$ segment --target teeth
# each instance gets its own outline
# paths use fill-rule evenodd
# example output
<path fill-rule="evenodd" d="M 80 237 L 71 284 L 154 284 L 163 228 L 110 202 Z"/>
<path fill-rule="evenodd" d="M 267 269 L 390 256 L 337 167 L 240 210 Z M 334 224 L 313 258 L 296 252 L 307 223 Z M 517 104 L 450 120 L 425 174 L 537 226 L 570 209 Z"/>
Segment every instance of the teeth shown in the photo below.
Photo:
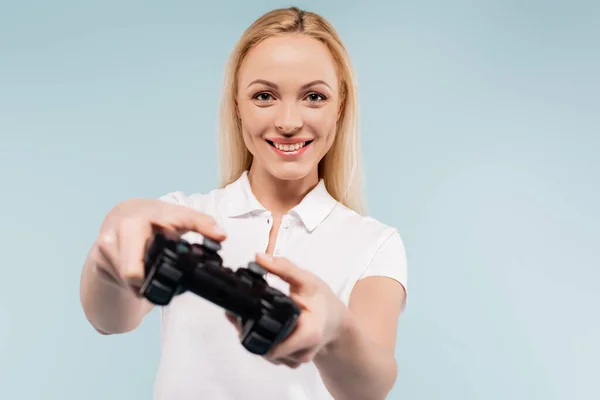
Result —
<path fill-rule="evenodd" d="M 295 151 L 305 146 L 306 142 L 300 142 L 302 143 L 290 144 L 284 144 L 274 143 L 274 146 L 278 149 L 284 151 Z"/>

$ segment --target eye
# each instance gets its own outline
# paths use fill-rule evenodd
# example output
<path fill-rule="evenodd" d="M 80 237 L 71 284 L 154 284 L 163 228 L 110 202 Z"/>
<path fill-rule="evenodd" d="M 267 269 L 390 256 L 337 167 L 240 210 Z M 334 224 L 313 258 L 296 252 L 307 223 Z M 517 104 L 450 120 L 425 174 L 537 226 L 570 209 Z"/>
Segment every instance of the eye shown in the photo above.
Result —
<path fill-rule="evenodd" d="M 259 101 L 268 101 L 273 99 L 273 98 L 270 93 L 266 92 L 260 92 L 253 96 L 253 99 L 255 99 Z"/>
<path fill-rule="evenodd" d="M 315 102 L 322 101 L 326 100 L 325 96 L 315 92 L 314 92 L 307 94 L 307 99 L 311 102 Z"/>

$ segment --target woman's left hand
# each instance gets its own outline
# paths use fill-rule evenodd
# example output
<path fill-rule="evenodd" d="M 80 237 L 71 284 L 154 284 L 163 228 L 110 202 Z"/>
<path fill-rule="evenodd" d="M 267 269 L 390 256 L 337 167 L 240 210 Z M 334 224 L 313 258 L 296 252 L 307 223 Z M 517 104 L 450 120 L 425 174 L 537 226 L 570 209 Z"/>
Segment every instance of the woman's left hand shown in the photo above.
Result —
<path fill-rule="evenodd" d="M 339 336 L 347 308 L 324 281 L 312 273 L 296 266 L 284 257 L 273 258 L 265 254 L 258 254 L 255 260 L 269 272 L 279 277 L 290 285 L 289 296 L 298 304 L 302 312 L 297 322 L 295 330 L 283 341 L 274 347 L 269 353 L 264 356 L 267 360 L 277 365 L 284 364 L 291 368 L 295 368 L 304 363 L 312 362 L 316 356 Z M 235 317 L 226 313 L 228 320 L 240 331 L 240 327 Z"/>

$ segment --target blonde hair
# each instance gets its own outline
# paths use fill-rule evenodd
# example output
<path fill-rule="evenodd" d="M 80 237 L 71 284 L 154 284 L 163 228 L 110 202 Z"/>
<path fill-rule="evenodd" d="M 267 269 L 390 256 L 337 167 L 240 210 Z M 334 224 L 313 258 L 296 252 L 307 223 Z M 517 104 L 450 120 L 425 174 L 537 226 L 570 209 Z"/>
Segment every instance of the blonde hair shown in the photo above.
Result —
<path fill-rule="evenodd" d="M 362 168 L 359 133 L 357 87 L 353 70 L 348 53 L 333 26 L 322 17 L 317 14 L 291 7 L 271 11 L 258 18 L 243 34 L 234 48 L 226 67 L 220 113 L 219 140 L 221 186 L 223 187 L 238 179 L 242 173 L 250 168 L 253 156 L 246 147 L 243 139 L 241 124 L 237 115 L 235 99 L 238 87 L 237 75 L 244 58 L 255 45 L 270 37 L 294 33 L 304 34 L 319 40 L 327 46 L 336 62 L 341 83 L 340 95 L 342 107 L 335 140 L 330 149 L 318 165 L 319 177 L 323 179 L 328 192 L 338 201 L 347 207 L 362 215 L 366 214 L 366 207 L 362 191 Z"/>

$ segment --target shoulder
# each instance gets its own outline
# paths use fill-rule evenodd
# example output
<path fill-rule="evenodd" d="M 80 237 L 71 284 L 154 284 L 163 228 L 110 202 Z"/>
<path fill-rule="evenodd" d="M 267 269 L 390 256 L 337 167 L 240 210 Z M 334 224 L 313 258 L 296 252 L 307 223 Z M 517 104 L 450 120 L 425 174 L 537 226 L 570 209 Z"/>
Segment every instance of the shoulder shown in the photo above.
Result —
<path fill-rule="evenodd" d="M 340 233 L 345 232 L 343 235 L 348 235 L 360 238 L 374 245 L 378 248 L 385 244 L 394 246 L 404 248 L 403 242 L 397 227 L 393 226 L 371 216 L 366 215 L 362 215 L 338 202 L 330 216 L 330 223 L 337 228 Z"/>
<path fill-rule="evenodd" d="M 206 212 L 214 208 L 215 204 L 223 204 L 223 200 L 225 199 L 225 188 L 218 188 L 205 192 L 186 193 L 182 191 L 175 191 L 169 192 L 159 197 L 159 199 L 168 203 L 188 207 L 200 212 Z"/>
<path fill-rule="evenodd" d="M 327 242 L 327 246 L 335 245 L 337 253 L 342 253 L 346 257 L 345 262 L 354 264 L 357 269 L 353 274 L 353 283 L 369 277 L 384 277 L 393 279 L 402 285 L 406 291 L 408 284 L 408 267 L 406 250 L 403 239 L 398 228 L 368 215 L 362 215 L 346 207 L 338 202 L 323 225 L 324 231 L 322 236 Z"/>
<path fill-rule="evenodd" d="M 370 276 L 383 276 L 393 278 L 402 284 L 406 290 L 407 282 L 407 257 L 404 241 L 397 227 L 385 223 L 373 217 L 361 215 L 354 211 L 338 203 L 331 215 L 332 227 L 335 227 L 341 241 L 346 246 L 354 246 L 361 251 L 359 256 L 364 262 L 359 280 Z"/>

